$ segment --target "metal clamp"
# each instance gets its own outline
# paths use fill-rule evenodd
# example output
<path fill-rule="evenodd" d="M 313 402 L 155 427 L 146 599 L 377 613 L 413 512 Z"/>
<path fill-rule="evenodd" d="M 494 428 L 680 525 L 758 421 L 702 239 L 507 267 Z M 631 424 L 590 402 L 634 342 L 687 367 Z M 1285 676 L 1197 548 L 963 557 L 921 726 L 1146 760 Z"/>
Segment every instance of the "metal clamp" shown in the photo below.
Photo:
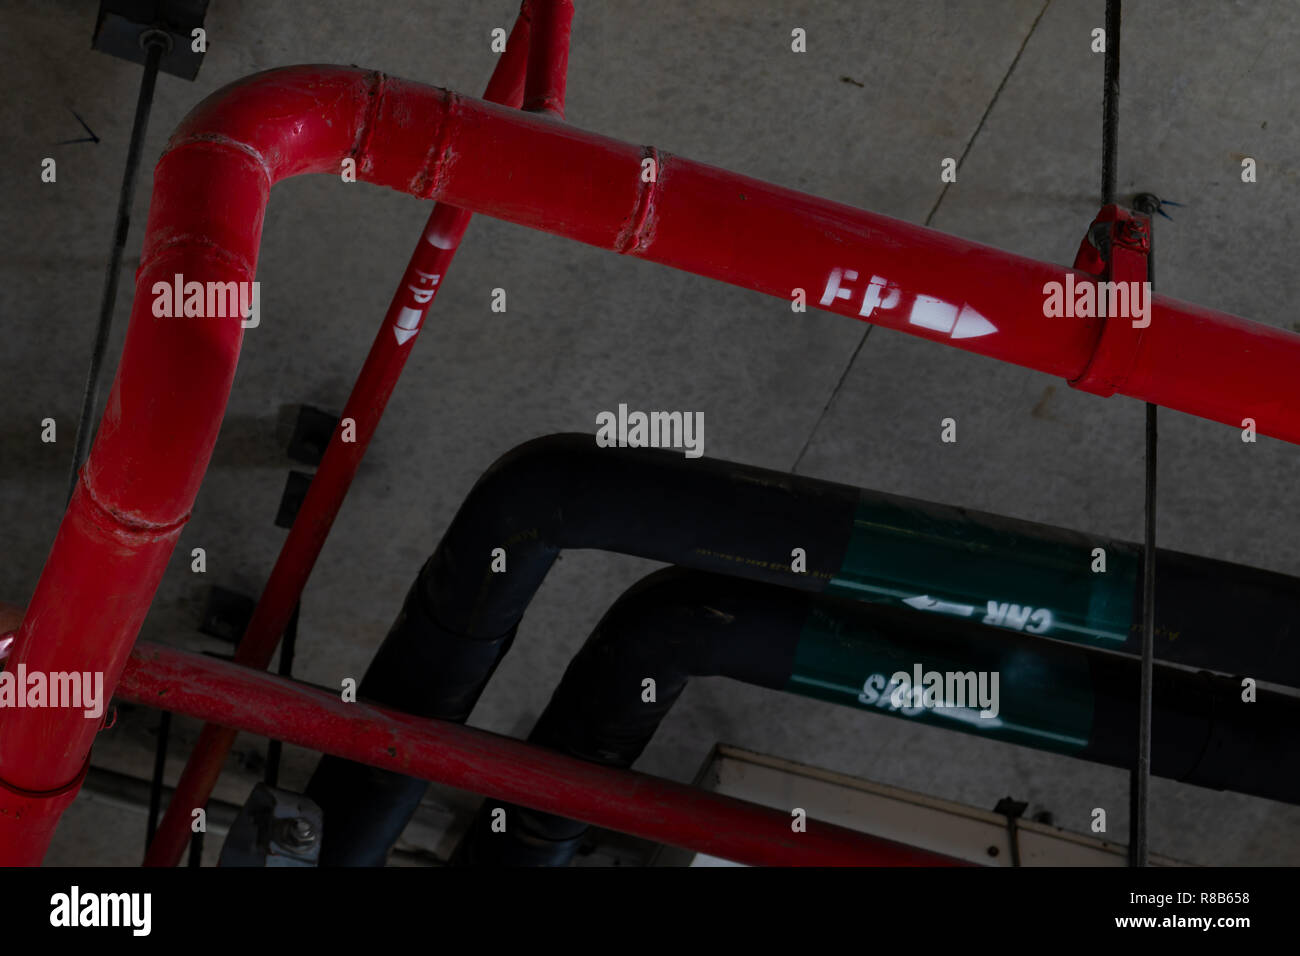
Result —
<path fill-rule="evenodd" d="M 1103 316 L 1101 331 L 1092 355 L 1080 375 L 1068 382 L 1072 387 L 1103 396 L 1111 396 L 1125 384 L 1135 364 L 1145 329 L 1150 325 L 1152 305 L 1148 285 L 1148 257 L 1150 250 L 1150 222 L 1148 217 L 1110 205 L 1103 208 L 1094 222 L 1076 261 L 1076 268 L 1087 266 L 1099 258 L 1104 264 L 1096 289 L 1096 299 L 1099 312 L 1120 284 L 1127 286 L 1126 301 L 1131 304 L 1133 296 L 1146 292 L 1147 296 L 1146 314 L 1140 322 L 1132 321 L 1126 316 Z M 1090 245 L 1096 247 L 1096 253 L 1090 257 L 1085 248 Z"/>

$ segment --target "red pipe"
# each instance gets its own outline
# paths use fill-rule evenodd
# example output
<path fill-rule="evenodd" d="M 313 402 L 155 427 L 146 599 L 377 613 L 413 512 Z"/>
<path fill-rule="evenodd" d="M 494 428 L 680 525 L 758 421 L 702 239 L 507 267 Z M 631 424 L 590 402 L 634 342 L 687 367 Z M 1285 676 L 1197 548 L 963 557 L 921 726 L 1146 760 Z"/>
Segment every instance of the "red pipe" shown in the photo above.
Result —
<path fill-rule="evenodd" d="M 360 179 L 781 297 L 803 290 L 814 305 L 1073 380 L 1084 372 L 1100 337 L 1101 323 L 1094 318 L 1044 318 L 1044 285 L 1067 276 L 1087 285 L 1096 277 L 1014 255 L 523 113 L 359 69 L 315 66 L 275 70 L 243 80 L 209 97 L 182 122 L 158 164 L 133 310 L 115 384 L 97 437 L 14 645 L 12 659 L 33 670 L 100 669 L 109 688 L 115 684 L 201 483 L 224 412 L 242 336 L 239 321 L 155 318 L 149 290 L 178 273 L 197 281 L 252 281 L 269 187 L 285 177 L 312 172 L 337 174 L 342 158 L 355 157 Z M 1294 400 L 1300 336 L 1157 296 L 1132 369 L 1118 390 L 1137 398 L 1233 425 L 1250 416 L 1261 433 L 1300 443 L 1300 412 Z M 75 713 L 30 708 L 5 715 L 0 732 L 0 863 L 37 863 L 58 818 L 56 795 L 75 785 L 97 726 Z"/>
<path fill-rule="evenodd" d="M 523 107 L 527 111 L 564 118 L 565 97 L 573 6 L 571 0 L 525 0 L 525 10 L 531 18 L 531 35 Z"/>
<path fill-rule="evenodd" d="M 337 695 L 251 669 L 149 642 L 141 642 L 132 651 L 117 688 L 117 698 L 223 724 L 234 732 L 247 731 L 344 758 L 550 812 L 563 812 L 597 825 L 755 865 L 968 865 L 962 861 L 812 819 L 799 835 L 791 829 L 792 817 L 751 803 L 634 772 L 612 770 L 494 734 L 440 721 L 426 720 L 362 702 L 344 704 Z M 22 610 L 0 602 L 0 638 L 20 622 Z M 0 663 L 6 658 L 0 643 Z"/>
<path fill-rule="evenodd" d="M 249 668 L 143 641 L 132 652 L 116 692 L 119 698 L 184 714 L 410 776 L 438 782 L 649 839 L 752 865 L 849 865 L 910 866 L 965 865 L 952 858 L 809 818 L 805 832 L 793 832 L 792 814 L 635 772 L 611 769 L 461 725 L 415 717 L 362 702 L 344 703 L 339 696 Z"/>
<path fill-rule="evenodd" d="M 413 342 L 441 286 L 473 214 L 442 202 L 436 204 L 419 239 L 340 418 L 355 421 L 354 442 L 342 442 L 340 430 L 334 432 L 235 654 L 235 662 L 262 669 L 267 668 L 325 542 L 412 349 Z M 199 735 L 144 859 L 145 866 L 177 866 L 190 840 L 191 808 L 205 806 L 237 737 L 229 728 L 206 724 Z M 525 1 L 486 89 L 485 99 L 515 108 L 523 103 L 526 65 L 529 61 L 531 2 Z M 548 0 L 540 8 L 555 6 Z"/>

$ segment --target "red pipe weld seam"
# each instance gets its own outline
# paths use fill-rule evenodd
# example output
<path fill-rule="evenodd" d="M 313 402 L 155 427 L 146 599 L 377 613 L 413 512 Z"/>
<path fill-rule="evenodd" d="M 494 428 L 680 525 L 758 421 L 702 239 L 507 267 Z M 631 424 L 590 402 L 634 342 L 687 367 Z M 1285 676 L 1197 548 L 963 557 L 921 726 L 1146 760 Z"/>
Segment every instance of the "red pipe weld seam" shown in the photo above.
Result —
<path fill-rule="evenodd" d="M 901 222 L 445 91 L 353 68 L 302 65 L 255 75 L 208 97 L 181 123 L 158 164 L 132 314 L 119 369 L 96 440 L 39 581 L 10 659 L 34 670 L 101 670 L 108 688 L 115 685 L 205 473 L 228 399 L 242 337 L 240 321 L 157 318 L 150 290 L 157 281 L 252 282 L 271 185 L 303 173 L 340 173 L 342 159 L 354 158 L 359 179 L 788 299 L 803 288 L 810 304 L 1073 380 L 1085 370 L 1100 338 L 1102 319 L 1044 317 L 1044 286 L 1074 272 L 1076 284 L 1096 281 L 1088 274 L 1013 255 Z M 1156 296 L 1124 394 L 1234 426 L 1251 416 L 1262 433 L 1300 444 L 1300 415 L 1292 402 L 1300 336 Z M 99 723 L 55 709 L 15 711 L 0 721 L 0 863 L 38 863 L 84 764 Z"/>
<path fill-rule="evenodd" d="M 422 719 L 361 702 L 345 704 L 337 695 L 247 668 L 144 641 L 133 651 L 118 687 L 119 698 L 201 718 L 367 764 L 452 785 L 650 839 L 713 854 L 750 865 L 965 866 L 963 861 L 809 818 L 805 832 L 793 832 L 790 813 L 630 771 L 607 768 L 482 731 L 441 721 Z"/>

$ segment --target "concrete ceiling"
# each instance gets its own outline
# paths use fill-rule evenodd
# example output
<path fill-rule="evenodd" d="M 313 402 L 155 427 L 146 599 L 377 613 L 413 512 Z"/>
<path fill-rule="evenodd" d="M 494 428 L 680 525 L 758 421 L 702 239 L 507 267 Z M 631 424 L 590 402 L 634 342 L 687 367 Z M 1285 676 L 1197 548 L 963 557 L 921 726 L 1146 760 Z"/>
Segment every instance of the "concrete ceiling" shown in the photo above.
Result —
<path fill-rule="evenodd" d="M 475 478 L 499 455 L 526 439 L 557 431 L 593 431 L 596 411 L 618 406 L 704 411 L 709 455 L 1134 540 L 1142 536 L 1142 405 L 1083 394 L 1043 375 L 817 311 L 794 316 L 786 303 L 488 219 L 475 219 L 303 599 L 297 675 L 323 685 L 361 674 L 419 568 Z M 1069 263 L 1099 201 L 1101 57 L 1089 48 L 1103 0 L 921 0 L 577 2 L 567 113 L 573 124 L 1042 259 Z M 7 2 L 0 14 L 0 58 L 8 65 L 4 117 L 0 381 L 0 525 L 9 529 L 0 568 L 0 599 L 28 600 L 58 524 L 140 68 L 89 50 L 96 3 Z M 1287 3 L 1145 0 L 1126 5 L 1119 191 L 1149 190 L 1186 204 L 1157 226 L 1161 292 L 1296 331 L 1300 132 L 1293 120 L 1300 73 L 1300 7 Z M 210 585 L 258 594 L 285 534 L 272 523 L 288 469 L 279 419 L 288 404 L 340 410 L 429 209 L 407 196 L 330 177 L 302 177 L 276 187 L 261 250 L 262 326 L 249 334 L 212 466 L 177 552 L 207 549 L 206 576 L 174 559 L 141 636 L 194 648 L 226 650 L 196 629 Z M 638 766 L 650 772 L 688 780 L 717 740 L 988 808 L 1009 794 L 1082 833 L 1092 807 L 1107 807 L 1116 840 L 1127 832 L 1126 773 L 716 680 L 693 682 Z M 159 79 L 104 382 L 121 350 L 154 162 L 179 119 L 203 96 L 248 73 L 298 62 L 353 63 L 478 96 L 493 66 L 489 30 L 513 22 L 515 0 L 445 3 L 259 3 L 213 0 L 206 24 L 211 44 L 197 81 Z M 1159 539 L 1163 546 L 1300 575 L 1300 541 L 1291 513 L 1300 449 L 1269 439 L 1246 445 L 1232 429 L 1167 411 L 1161 415 Z M 542 709 L 565 665 L 609 603 L 654 565 L 623 556 L 567 553 L 543 588 L 471 723 L 521 735 Z M 1152 849 L 1200 863 L 1300 863 L 1300 808 L 1155 780 Z M 136 862 L 142 840 L 134 824 L 107 827 L 87 795 L 57 839 L 51 862 Z M 96 747 L 96 765 L 147 777 L 154 717 L 138 713 Z M 242 802 L 265 741 L 243 737 L 220 794 Z M 291 750 L 282 780 L 300 786 L 313 759 Z M 173 740 L 172 778 L 195 730 L 181 721 Z M 73 109 L 99 134 L 100 144 L 54 145 L 81 135 Z M 939 162 L 963 156 L 957 184 L 943 188 Z M 942 417 L 960 420 L 957 444 L 937 440 Z M 1257 159 L 1258 183 L 1240 182 L 1241 157 Z M 57 158 L 58 183 L 40 183 L 40 162 Z M 789 51 L 793 27 L 807 30 L 808 54 Z M 508 313 L 489 311 L 494 287 L 508 290 Z M 56 418 L 58 443 L 41 443 L 40 421 Z M 434 798 L 455 810 L 469 799 L 437 791 Z"/>

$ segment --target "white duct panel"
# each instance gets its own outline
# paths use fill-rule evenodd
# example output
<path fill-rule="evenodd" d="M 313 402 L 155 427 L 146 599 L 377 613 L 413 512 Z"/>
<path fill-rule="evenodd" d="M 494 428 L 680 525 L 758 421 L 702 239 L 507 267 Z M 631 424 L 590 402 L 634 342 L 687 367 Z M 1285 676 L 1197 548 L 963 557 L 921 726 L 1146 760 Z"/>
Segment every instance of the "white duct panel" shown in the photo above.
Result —
<path fill-rule="evenodd" d="M 1000 814 L 728 746 L 717 745 L 695 781 L 700 787 L 786 811 L 802 808 L 810 820 L 820 820 L 986 866 L 1013 866 L 1012 838 L 1007 817 Z M 1016 820 L 1015 831 L 1021 866 L 1127 866 L 1127 848 L 1123 845 L 1032 821 Z M 656 865 L 731 866 L 738 865 L 712 856 L 666 847 L 656 856 Z M 1182 866 L 1181 862 L 1152 853 L 1152 866 Z"/>

